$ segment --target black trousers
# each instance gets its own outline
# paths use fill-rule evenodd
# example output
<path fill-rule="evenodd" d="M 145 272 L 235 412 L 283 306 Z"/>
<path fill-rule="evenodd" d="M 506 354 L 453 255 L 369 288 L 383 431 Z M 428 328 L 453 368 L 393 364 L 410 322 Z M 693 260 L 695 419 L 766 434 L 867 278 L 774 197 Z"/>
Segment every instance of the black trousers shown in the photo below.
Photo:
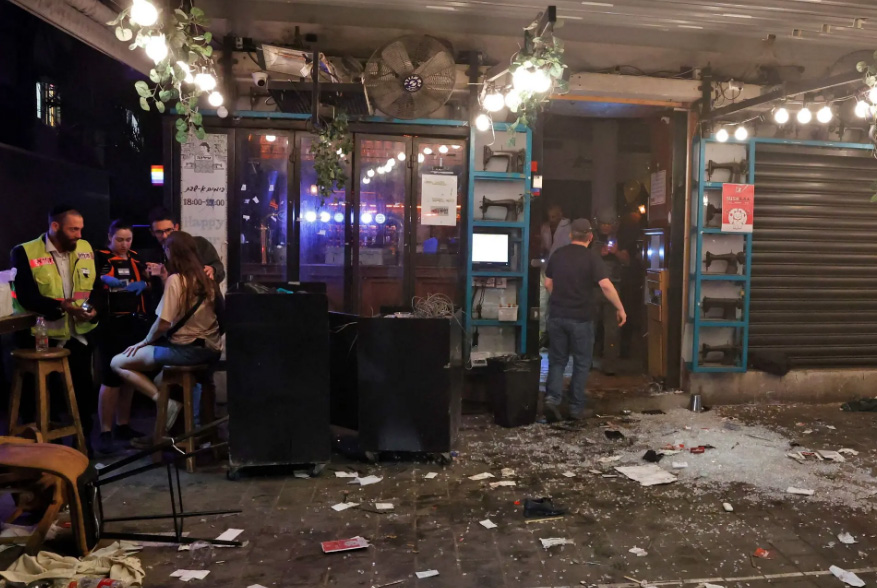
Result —
<path fill-rule="evenodd" d="M 92 357 L 94 345 L 92 336 L 88 333 L 85 337 L 89 344 L 84 345 L 73 337 L 65 343 L 64 347 L 70 351 L 69 363 L 76 401 L 86 441 L 90 448 L 90 438 L 93 427 L 94 416 L 97 411 L 97 392 L 94 387 Z M 66 404 L 63 397 L 64 383 L 60 374 L 52 374 L 49 378 L 51 417 L 54 421 L 65 410 Z M 22 420 L 32 423 L 35 413 L 35 383 L 31 378 L 24 382 L 21 407 Z M 36 346 L 34 337 L 27 332 L 16 334 L 15 340 L 18 348 L 32 349 Z M 59 341 L 50 339 L 50 346 L 54 347 L 58 346 Z"/>

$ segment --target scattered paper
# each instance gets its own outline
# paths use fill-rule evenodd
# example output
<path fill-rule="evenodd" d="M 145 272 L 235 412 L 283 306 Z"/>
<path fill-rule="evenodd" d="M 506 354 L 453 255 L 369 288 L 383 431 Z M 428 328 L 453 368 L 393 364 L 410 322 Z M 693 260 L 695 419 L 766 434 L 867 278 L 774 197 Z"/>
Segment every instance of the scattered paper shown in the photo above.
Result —
<path fill-rule="evenodd" d="M 332 506 L 331 508 L 337 512 L 341 512 L 351 508 L 353 508 L 359 505 L 359 503 L 351 502 L 346 502 L 344 503 L 339 503 Z"/>
<path fill-rule="evenodd" d="M 836 566 L 832 565 L 829 569 L 833 575 L 845 583 L 851 586 L 860 587 L 865 586 L 865 582 L 863 581 L 855 574 L 842 569 Z"/>
<path fill-rule="evenodd" d="M 838 450 L 838 453 L 843 454 L 854 456 L 858 456 L 859 452 L 853 449 L 849 448 L 842 448 Z"/>
<path fill-rule="evenodd" d="M 687 468 L 689 467 L 687 462 L 674 462 L 676 461 L 672 462 L 672 467 L 675 469 L 682 469 Z"/>
<path fill-rule="evenodd" d="M 806 435 L 806 434 L 810 434 L 814 431 L 811 429 L 807 429 L 802 432 L 802 433 Z"/>
<path fill-rule="evenodd" d="M 356 478 L 360 475 L 356 472 L 336 471 L 335 472 L 335 477 L 338 478 Z"/>
<path fill-rule="evenodd" d="M 437 477 L 439 473 L 435 472 L 430 472 L 425 475 L 425 479 L 433 479 Z"/>
<path fill-rule="evenodd" d="M 681 453 L 683 452 L 680 450 L 670 450 L 666 449 L 656 452 L 665 456 L 670 456 Z"/>
<path fill-rule="evenodd" d="M 787 493 L 792 494 L 799 495 L 810 496 L 814 495 L 815 491 L 811 489 L 807 489 L 792 487 L 787 487 Z"/>
<path fill-rule="evenodd" d="M 636 555 L 638 557 L 643 557 L 648 555 L 648 552 L 644 549 L 638 547 L 634 547 L 629 550 L 629 553 Z"/>
<path fill-rule="evenodd" d="M 333 553 L 360 549 L 369 547 L 370 545 L 368 541 L 362 537 L 358 536 L 350 539 L 322 542 L 321 546 L 323 553 Z"/>
<path fill-rule="evenodd" d="M 613 479 L 611 478 L 616 478 L 620 477 L 618 475 L 610 474 L 602 474 L 602 477 L 604 478 Z"/>
<path fill-rule="evenodd" d="M 800 452 L 792 452 L 785 454 L 790 458 L 794 459 L 800 463 L 804 463 L 806 460 L 805 456 Z"/>
<path fill-rule="evenodd" d="M 375 509 L 379 511 L 392 510 L 394 509 L 394 505 L 391 503 L 375 503 Z"/>
<path fill-rule="evenodd" d="M 178 578 L 183 581 L 187 582 L 193 579 L 204 580 L 211 570 L 192 570 L 178 569 L 169 576 Z"/>
<path fill-rule="evenodd" d="M 207 548 L 211 546 L 211 544 L 205 541 L 195 541 L 194 543 L 180 544 L 177 551 L 195 551 L 201 549 Z"/>
<path fill-rule="evenodd" d="M 479 522 L 479 524 L 483 526 L 484 528 L 489 529 L 497 528 L 497 525 L 494 523 L 489 519 L 485 519 L 485 520 Z"/>
<path fill-rule="evenodd" d="M 598 459 L 599 462 L 605 464 L 616 462 L 621 460 L 623 456 L 613 456 L 609 457 L 603 457 Z"/>
<path fill-rule="evenodd" d="M 600 474 L 604 473 L 599 470 L 594 469 L 590 469 L 589 472 L 590 473 L 594 475 L 602 475 Z"/>
<path fill-rule="evenodd" d="M 431 577 L 438 576 L 439 572 L 436 570 L 427 570 L 420 572 L 416 572 L 416 577 L 419 579 L 423 579 Z"/>
<path fill-rule="evenodd" d="M 828 428 L 830 430 L 835 430 L 838 428 L 832 425 L 827 425 L 826 428 Z"/>
<path fill-rule="evenodd" d="M 361 486 L 365 486 L 381 482 L 383 478 L 374 475 L 370 475 L 363 478 L 357 477 L 352 480 L 349 484 L 358 484 Z"/>
<path fill-rule="evenodd" d="M 540 538 L 543 548 L 547 549 L 551 547 L 563 545 L 575 545 L 574 541 L 566 538 Z"/>
<path fill-rule="evenodd" d="M 228 541 L 233 541 L 245 530 L 241 529 L 237 529 L 231 528 L 222 533 L 221 535 L 216 538 L 217 540 Z"/>
<path fill-rule="evenodd" d="M 857 542 L 853 536 L 849 533 L 842 533 L 837 535 L 838 540 L 842 543 L 847 545 L 856 544 Z"/>
<path fill-rule="evenodd" d="M 310 475 L 308 471 L 300 470 L 298 471 L 294 471 L 294 477 L 296 478 L 305 479 L 309 479 Z"/>
<path fill-rule="evenodd" d="M 516 486 L 516 482 L 512 480 L 507 480 L 503 481 L 494 482 L 490 483 L 490 488 L 505 487 L 512 487 Z"/>
<path fill-rule="evenodd" d="M 839 462 L 844 462 L 846 461 L 842 454 L 837 451 L 823 450 L 817 452 L 819 456 L 826 460 L 834 461 Z"/>
<path fill-rule="evenodd" d="M 697 587 L 698 588 L 723 588 L 722 586 L 710 583 L 704 583 Z"/>
<path fill-rule="evenodd" d="M 729 503 L 726 502 L 722 504 L 723 508 L 726 512 L 733 512 L 734 510 L 733 506 Z"/>
<path fill-rule="evenodd" d="M 493 478 L 496 477 L 492 474 L 488 472 L 485 472 L 480 474 L 474 475 L 469 477 L 470 480 L 477 481 L 484 480 L 489 478 Z"/>
<path fill-rule="evenodd" d="M 677 477 L 664 470 L 655 464 L 650 464 L 639 466 L 616 467 L 615 470 L 646 487 L 650 486 L 673 483 L 677 481 Z"/>
<path fill-rule="evenodd" d="M 502 468 L 501 473 L 501 477 L 506 478 L 511 478 L 516 477 L 516 473 L 514 469 L 512 468 Z"/>
<path fill-rule="evenodd" d="M 567 471 L 562 474 L 564 477 L 571 478 L 575 477 L 576 474 L 574 472 L 570 471 Z"/>

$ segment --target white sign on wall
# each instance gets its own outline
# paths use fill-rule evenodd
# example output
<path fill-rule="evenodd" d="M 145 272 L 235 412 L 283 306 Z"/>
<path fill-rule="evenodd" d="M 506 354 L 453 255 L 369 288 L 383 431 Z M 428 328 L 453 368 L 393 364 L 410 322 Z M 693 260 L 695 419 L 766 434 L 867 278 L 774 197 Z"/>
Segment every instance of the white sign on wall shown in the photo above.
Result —
<path fill-rule="evenodd" d="M 207 134 L 204 140 L 197 139 L 194 135 L 190 135 L 189 140 L 181 146 L 181 178 L 180 182 L 181 214 L 181 229 L 195 236 L 204 237 L 216 248 L 227 272 L 228 207 L 228 136 L 224 134 Z"/>
<path fill-rule="evenodd" d="M 666 204 L 666 196 L 667 174 L 667 170 L 662 170 L 651 174 L 650 206 L 656 206 Z"/>
<path fill-rule="evenodd" d="M 457 215 L 457 175 L 423 174 L 421 190 L 421 225 L 455 226 Z"/>

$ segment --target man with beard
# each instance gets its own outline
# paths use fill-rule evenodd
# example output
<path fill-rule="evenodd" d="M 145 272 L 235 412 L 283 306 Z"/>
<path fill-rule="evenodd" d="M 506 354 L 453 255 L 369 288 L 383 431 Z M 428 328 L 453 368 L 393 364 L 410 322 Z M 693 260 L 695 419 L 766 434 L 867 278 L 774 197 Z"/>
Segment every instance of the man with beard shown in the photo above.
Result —
<path fill-rule="evenodd" d="M 92 309 L 87 310 L 82 307 L 92 294 L 97 276 L 92 247 L 81 237 L 84 224 L 82 215 L 70 206 L 62 205 L 54 208 L 49 215 L 49 230 L 34 240 L 16 246 L 11 253 L 11 263 L 17 270 L 15 281 L 15 303 L 17 311 L 29 311 L 45 317 L 51 346 L 70 350 L 69 364 L 79 412 L 87 444 L 90 448 L 90 435 L 96 403 L 91 370 L 93 348 L 89 344 L 89 334 L 96 326 L 96 312 Z M 34 349 L 35 341 L 32 333 L 21 333 L 17 340 L 18 347 Z M 29 393 L 24 398 L 33 398 Z"/>

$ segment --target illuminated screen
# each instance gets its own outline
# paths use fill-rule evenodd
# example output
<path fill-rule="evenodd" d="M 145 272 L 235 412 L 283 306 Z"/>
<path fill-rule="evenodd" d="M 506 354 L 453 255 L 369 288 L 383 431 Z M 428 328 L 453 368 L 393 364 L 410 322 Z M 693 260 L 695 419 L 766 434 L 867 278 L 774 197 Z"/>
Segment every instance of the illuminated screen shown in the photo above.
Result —
<path fill-rule="evenodd" d="M 509 234 L 482 233 L 473 233 L 472 258 L 473 263 L 509 264 Z"/>

